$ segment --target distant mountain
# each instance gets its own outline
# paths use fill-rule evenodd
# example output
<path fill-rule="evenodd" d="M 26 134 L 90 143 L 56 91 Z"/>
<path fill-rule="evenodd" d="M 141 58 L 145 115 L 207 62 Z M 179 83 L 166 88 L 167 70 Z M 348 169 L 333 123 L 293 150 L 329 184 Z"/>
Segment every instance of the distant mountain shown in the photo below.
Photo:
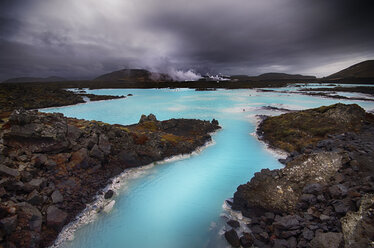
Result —
<path fill-rule="evenodd" d="M 298 74 L 294 74 L 278 73 L 273 72 L 269 73 L 265 73 L 258 76 L 254 76 L 238 75 L 231 76 L 231 79 L 236 80 L 242 81 L 243 80 L 257 81 L 272 80 L 307 80 L 316 79 L 316 77 L 314 76 L 307 76 Z"/>
<path fill-rule="evenodd" d="M 143 69 L 124 69 L 122 70 L 116 71 L 102 75 L 94 79 L 96 81 L 114 81 L 135 82 L 141 82 L 158 81 L 163 82 L 168 81 L 172 81 L 172 78 L 166 74 L 151 72 L 148 71 Z"/>
<path fill-rule="evenodd" d="M 366 78 L 374 78 L 374 60 L 368 60 L 356 64 L 349 67 L 345 69 L 331 75 L 325 78 L 334 80 L 338 79 L 357 78 L 355 79 Z"/>
<path fill-rule="evenodd" d="M 36 77 L 21 77 L 8 79 L 2 82 L 5 83 L 26 83 L 43 82 L 55 82 L 66 81 L 66 79 L 64 78 L 55 76 L 51 76 L 51 77 L 42 78 Z"/>
<path fill-rule="evenodd" d="M 258 76 L 257 77 L 258 79 L 265 80 L 279 80 L 283 79 L 287 80 L 290 79 L 316 79 L 316 77 L 314 76 L 307 76 L 298 74 L 294 74 L 278 73 L 270 72 L 272 73 L 265 73 Z"/>

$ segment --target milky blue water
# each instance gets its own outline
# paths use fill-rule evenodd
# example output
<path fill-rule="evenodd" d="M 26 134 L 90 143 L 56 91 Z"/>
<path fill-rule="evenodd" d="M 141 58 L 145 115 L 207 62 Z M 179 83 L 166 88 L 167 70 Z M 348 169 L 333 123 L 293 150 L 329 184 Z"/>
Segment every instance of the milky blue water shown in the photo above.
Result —
<path fill-rule="evenodd" d="M 115 198 L 116 203 L 110 213 L 101 213 L 94 222 L 82 226 L 76 231 L 74 240 L 63 243 L 62 247 L 80 248 L 84 247 L 95 248 L 117 247 L 136 248 L 171 248 L 226 247 L 227 243 L 220 234 L 225 222 L 221 215 L 224 211 L 222 207 L 225 199 L 232 197 L 238 186 L 250 180 L 254 173 L 264 168 L 272 169 L 282 167 L 275 155 L 271 153 L 251 133 L 255 132 L 257 114 L 280 114 L 280 112 L 264 110 L 262 106 L 271 106 L 294 109 L 302 109 L 332 104 L 337 102 L 354 103 L 349 101 L 274 92 L 257 92 L 253 90 L 234 90 L 198 91 L 183 89 L 105 89 L 88 91 L 95 94 L 126 95 L 130 93 L 134 95 L 123 99 L 95 102 L 59 108 L 44 109 L 48 112 L 61 112 L 67 116 L 102 121 L 109 123 L 130 124 L 138 122 L 141 114 L 154 113 L 159 120 L 174 118 L 196 118 L 208 120 L 216 118 L 224 129 L 213 135 L 215 144 L 208 147 L 199 154 L 186 159 L 157 165 L 144 171 L 142 175 L 127 181 Z M 374 102 L 353 101 L 368 110 L 374 109 Z"/>

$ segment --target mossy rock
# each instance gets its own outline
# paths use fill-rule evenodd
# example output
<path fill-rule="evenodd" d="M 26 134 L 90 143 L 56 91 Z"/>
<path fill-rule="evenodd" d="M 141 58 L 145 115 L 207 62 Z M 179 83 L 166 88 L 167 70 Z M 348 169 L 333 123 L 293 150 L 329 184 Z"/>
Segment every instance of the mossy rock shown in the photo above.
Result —
<path fill-rule="evenodd" d="M 346 132 L 359 132 L 364 121 L 368 121 L 368 114 L 366 114 L 364 109 L 355 104 L 347 105 L 339 103 L 328 106 L 323 106 L 318 108 L 289 113 L 283 114 L 282 115 L 268 118 L 261 123 L 259 130 L 263 132 L 263 138 L 273 146 L 284 150 L 288 152 L 299 151 L 304 147 L 309 145 L 314 144 L 332 134 L 338 134 Z"/>

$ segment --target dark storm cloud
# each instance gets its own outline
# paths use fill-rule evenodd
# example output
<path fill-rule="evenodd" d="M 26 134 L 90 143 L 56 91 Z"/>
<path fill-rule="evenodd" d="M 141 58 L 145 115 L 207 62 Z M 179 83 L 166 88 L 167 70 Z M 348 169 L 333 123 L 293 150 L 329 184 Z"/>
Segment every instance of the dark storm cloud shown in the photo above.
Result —
<path fill-rule="evenodd" d="M 185 70 L 193 69 L 201 73 L 210 72 L 214 73 L 221 72 L 229 74 L 257 74 L 269 71 L 277 71 L 293 73 L 306 73 L 323 76 L 362 60 L 374 58 L 374 33 L 372 29 L 374 21 L 369 0 L 354 1 L 342 0 L 316 0 L 312 1 L 304 0 L 207 0 L 203 1 L 191 0 L 113 0 L 103 1 L 99 0 L 61 1 L 53 0 L 17 1 L 1 0 L 0 5 L 0 80 L 16 76 L 45 76 L 56 75 L 70 78 L 93 77 L 102 73 L 126 67 L 141 67 L 159 71 L 169 71 L 171 67 Z"/>

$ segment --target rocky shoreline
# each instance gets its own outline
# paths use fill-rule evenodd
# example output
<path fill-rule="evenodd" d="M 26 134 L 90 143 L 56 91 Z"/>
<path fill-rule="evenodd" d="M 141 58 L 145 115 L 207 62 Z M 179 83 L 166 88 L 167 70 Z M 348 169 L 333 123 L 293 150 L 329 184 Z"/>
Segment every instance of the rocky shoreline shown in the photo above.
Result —
<path fill-rule="evenodd" d="M 91 101 L 99 101 L 104 100 L 126 98 L 126 96 L 97 95 L 92 94 L 88 94 L 84 91 L 74 92 L 60 88 L 47 85 L 37 86 L 26 84 L 0 84 L 0 123 L 2 122 L 1 118 L 8 118 L 12 111 L 18 108 L 31 109 L 37 109 L 51 107 L 55 107 L 71 105 L 82 103 L 85 103 L 84 98 L 89 99 Z"/>
<path fill-rule="evenodd" d="M 346 90 L 341 90 L 339 89 L 344 87 L 336 87 L 334 88 L 311 88 L 303 89 L 299 91 L 287 91 L 283 90 L 261 89 L 257 89 L 258 92 L 274 92 L 288 94 L 295 94 L 311 96 L 315 96 L 334 99 L 346 100 L 367 101 L 374 101 L 374 100 L 368 97 L 349 97 L 341 95 L 333 95 L 337 92 L 361 93 L 363 94 L 372 95 L 372 90 L 363 90 L 359 88 L 361 87 L 349 87 L 348 86 Z M 371 87 L 364 87 L 369 89 L 373 87 Z M 336 89 L 334 90 L 331 89 Z"/>
<path fill-rule="evenodd" d="M 13 112 L 5 123 L 1 123 L 0 140 L 1 155 L 0 160 L 0 198 L 0 246 L 7 247 L 45 247 L 51 245 L 65 224 L 71 221 L 90 203 L 94 201 L 97 193 L 110 183 L 112 178 L 120 174 L 126 169 L 149 164 L 178 154 L 189 154 L 211 140 L 210 133 L 220 128 L 217 121 L 206 121 L 187 119 L 173 119 L 165 121 L 158 121 L 154 115 L 142 116 L 138 124 L 126 126 L 118 125 L 112 125 L 95 121 L 88 121 L 65 117 L 61 114 L 48 114 L 20 109 Z M 113 191 L 102 192 L 104 199 L 111 199 Z"/>
<path fill-rule="evenodd" d="M 228 224 L 229 230 L 224 234 L 228 242 L 234 247 L 327 247 L 373 247 L 374 231 L 374 115 L 367 113 L 357 105 L 336 104 L 331 106 L 308 110 L 289 113 L 276 117 L 269 117 L 262 122 L 258 130 L 260 136 L 273 147 L 285 149 L 291 154 L 283 162 L 286 167 L 276 170 L 264 169 L 254 175 L 250 182 L 239 186 L 232 202 L 228 202 L 233 210 L 240 211 L 242 215 L 250 219 L 250 224 L 245 224 L 251 231 L 238 234 L 240 224 L 232 219 Z M 327 132 L 306 132 L 305 128 L 309 123 L 309 128 L 313 128 L 312 119 L 318 126 L 321 119 L 326 122 Z M 272 124 L 276 120 L 279 125 L 277 129 Z"/>

